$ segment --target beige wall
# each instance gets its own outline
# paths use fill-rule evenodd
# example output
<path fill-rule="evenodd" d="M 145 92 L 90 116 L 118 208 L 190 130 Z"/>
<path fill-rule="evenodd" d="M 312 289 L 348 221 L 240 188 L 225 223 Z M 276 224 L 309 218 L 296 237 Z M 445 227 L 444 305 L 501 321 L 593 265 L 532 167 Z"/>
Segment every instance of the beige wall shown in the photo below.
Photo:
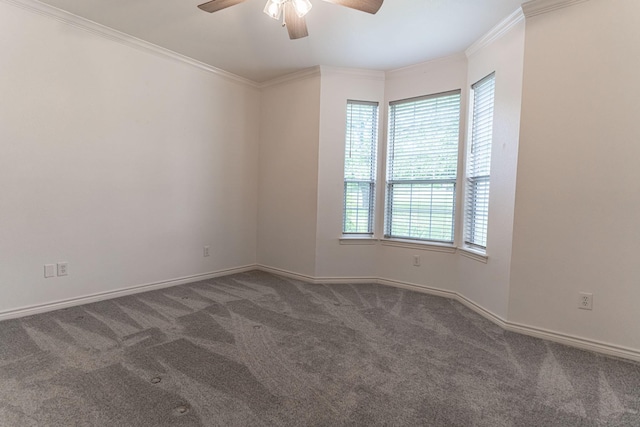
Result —
<path fill-rule="evenodd" d="M 0 240 L 0 312 L 124 288 L 256 263 L 259 90 L 179 62 L 149 54 L 35 13 L 0 2 Z M 44 279 L 43 264 L 68 261 L 69 276 Z M 203 257 L 204 245 L 211 245 L 211 257 Z"/>
<path fill-rule="evenodd" d="M 320 77 L 317 72 L 311 75 L 269 86 L 262 91 L 260 130 L 258 231 L 258 264 L 310 276 L 315 275 L 315 262 L 318 179 L 318 150 L 320 107 Z"/>
<path fill-rule="evenodd" d="M 322 67 L 321 101 L 320 108 L 320 130 L 318 164 L 318 214 L 316 244 L 316 277 L 330 278 L 341 277 L 375 277 L 376 249 L 375 245 L 349 245 L 341 244 L 343 198 L 345 141 L 346 129 L 346 111 L 347 99 L 379 102 L 379 124 L 384 123 L 384 73 L 361 70 L 345 70 Z M 383 132 L 379 131 L 379 140 Z"/>
<path fill-rule="evenodd" d="M 258 264 L 314 278 L 341 279 L 381 279 L 456 293 L 506 321 L 506 326 L 529 333 L 549 331 L 557 338 L 574 337 L 640 350 L 640 336 L 636 333 L 639 266 L 640 169 L 635 165 L 640 155 L 640 82 L 640 4 L 635 0 L 591 0 L 528 18 L 469 56 L 459 55 L 386 73 L 322 67 L 260 88 L 114 42 L 37 14 L 0 2 L 0 220 L 0 318 L 3 312 L 241 266 Z M 469 85 L 495 70 L 496 100 L 487 263 L 422 246 L 393 246 L 375 241 L 367 245 L 340 245 L 345 109 L 347 99 L 380 101 L 380 141 L 384 141 L 388 101 L 462 88 L 464 132 Z M 384 148 L 380 149 L 376 236 L 381 238 L 384 197 Z M 69 276 L 43 279 L 43 264 L 69 261 Z M 577 310 L 578 292 L 594 293 L 594 311 Z M 462 188 L 458 189 L 458 220 L 462 219 Z M 462 223 L 457 223 L 456 245 L 462 244 Z M 202 257 L 203 245 L 211 246 L 211 257 Z M 415 254 L 421 257 L 421 267 L 411 265 Z M 460 171 L 462 175 L 464 147 L 461 143 Z"/>
<path fill-rule="evenodd" d="M 496 79 L 494 111 L 488 232 L 486 264 L 478 260 L 463 256 L 458 256 L 458 291 L 467 298 L 504 319 L 508 317 L 508 307 L 515 196 L 522 84 L 525 29 L 524 18 L 507 32 L 507 34 L 477 51 L 470 53 L 468 61 L 467 88 L 489 74 L 495 72 Z M 458 228 L 460 246 L 463 242 L 463 226 Z M 467 142 L 470 137 L 470 132 L 466 133 Z"/>
<path fill-rule="evenodd" d="M 414 247 L 402 247 L 380 244 L 377 256 L 377 276 L 388 280 L 405 282 L 453 292 L 457 292 L 457 254 L 431 250 L 427 246 L 411 245 Z M 467 90 L 466 89 L 467 61 L 465 55 L 461 54 L 386 73 L 385 96 L 385 112 L 389 102 L 408 98 L 460 89 L 462 112 L 466 111 Z M 382 185 L 378 194 L 380 200 L 378 214 L 379 219 L 383 217 L 384 197 L 384 185 Z M 465 114 L 461 113 L 460 160 L 462 155 L 463 141 L 463 133 L 465 125 Z M 461 193 L 458 189 L 456 218 L 460 219 Z M 413 266 L 414 255 L 420 256 L 420 267 Z M 383 236 L 383 224 L 379 224 L 378 235 Z M 461 165 L 458 172 L 461 173 Z M 460 224 L 456 223 L 456 229 Z"/>
<path fill-rule="evenodd" d="M 640 3 L 636 0 L 591 0 L 551 13 L 533 17 L 527 20 L 520 148 L 516 199 L 509 318 L 513 321 L 580 337 L 640 349 L 640 313 L 637 302 L 640 298 L 640 228 L 639 224 L 640 212 L 640 79 Z M 594 293 L 594 311 L 577 310 L 578 294 L 582 291 Z"/>

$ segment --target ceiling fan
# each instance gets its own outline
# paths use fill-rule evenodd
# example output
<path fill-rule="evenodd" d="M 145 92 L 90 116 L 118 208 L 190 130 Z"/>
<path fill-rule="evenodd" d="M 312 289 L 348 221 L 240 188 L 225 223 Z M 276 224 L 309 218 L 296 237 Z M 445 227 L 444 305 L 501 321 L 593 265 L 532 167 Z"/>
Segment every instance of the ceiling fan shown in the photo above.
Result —
<path fill-rule="evenodd" d="M 267 0 L 264 10 L 264 13 L 277 20 L 283 17 L 283 26 L 287 27 L 290 39 L 298 39 L 308 36 L 306 22 L 304 17 L 312 6 L 309 0 Z M 323 0 L 327 2 L 340 5 L 365 12 L 375 14 L 381 7 L 383 0 Z M 246 0 L 211 0 L 198 6 L 201 10 L 212 13 L 240 3 Z"/>

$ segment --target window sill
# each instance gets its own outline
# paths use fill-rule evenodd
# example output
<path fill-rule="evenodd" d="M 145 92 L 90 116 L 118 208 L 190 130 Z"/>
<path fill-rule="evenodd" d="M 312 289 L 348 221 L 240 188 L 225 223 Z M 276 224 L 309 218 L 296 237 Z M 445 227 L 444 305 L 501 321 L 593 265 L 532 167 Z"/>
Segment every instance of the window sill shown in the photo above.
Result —
<path fill-rule="evenodd" d="M 486 253 L 476 250 L 469 248 L 462 247 L 458 249 L 460 253 L 463 256 L 486 264 L 488 261 L 488 257 Z"/>
<path fill-rule="evenodd" d="M 382 245 L 387 246 L 400 247 L 414 249 L 431 251 L 447 253 L 455 253 L 457 248 L 452 244 L 429 242 L 420 242 L 407 240 L 397 239 L 380 239 Z"/>
<path fill-rule="evenodd" d="M 377 243 L 379 239 L 369 236 L 360 235 L 348 236 L 343 235 L 339 240 L 340 245 L 373 245 Z"/>
<path fill-rule="evenodd" d="M 384 246 L 398 247 L 405 248 L 453 254 L 457 252 L 463 256 L 486 264 L 488 261 L 488 255 L 480 251 L 465 247 L 458 248 L 452 244 L 429 242 L 420 242 L 408 240 L 396 239 L 386 239 L 388 238 L 379 239 L 372 236 L 359 235 L 349 236 L 342 235 L 339 239 L 340 245 L 374 245 L 379 242 Z"/>

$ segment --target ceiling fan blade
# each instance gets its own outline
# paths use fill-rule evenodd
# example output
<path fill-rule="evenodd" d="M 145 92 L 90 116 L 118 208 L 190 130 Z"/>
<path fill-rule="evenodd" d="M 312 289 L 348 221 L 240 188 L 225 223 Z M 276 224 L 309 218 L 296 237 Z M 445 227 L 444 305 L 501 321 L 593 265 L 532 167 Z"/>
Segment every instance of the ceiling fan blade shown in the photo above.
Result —
<path fill-rule="evenodd" d="M 383 3 L 383 0 L 323 0 L 330 3 L 331 3 L 340 5 L 354 9 L 369 13 L 374 14 L 379 10 Z"/>
<path fill-rule="evenodd" d="M 207 12 L 212 13 L 231 6 L 241 3 L 246 0 L 214 0 L 198 5 L 200 9 Z"/>
<path fill-rule="evenodd" d="M 285 20 L 290 39 L 296 39 L 303 38 L 308 36 L 306 21 L 304 17 L 300 17 L 296 14 L 295 9 L 288 2 L 285 6 Z"/>

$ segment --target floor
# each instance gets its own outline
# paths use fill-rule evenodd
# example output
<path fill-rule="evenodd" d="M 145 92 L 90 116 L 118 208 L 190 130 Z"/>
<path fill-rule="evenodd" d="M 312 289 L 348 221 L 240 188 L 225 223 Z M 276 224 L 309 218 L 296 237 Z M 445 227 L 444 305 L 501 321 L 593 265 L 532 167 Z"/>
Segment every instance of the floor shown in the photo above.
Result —
<path fill-rule="evenodd" d="M 444 426 L 640 426 L 640 365 L 505 331 L 455 301 L 411 291 L 373 284 L 314 285 L 257 271 L 253 271 L 32 316 L 0 323 L 0 426 L 336 426 L 341 425 Z"/>

